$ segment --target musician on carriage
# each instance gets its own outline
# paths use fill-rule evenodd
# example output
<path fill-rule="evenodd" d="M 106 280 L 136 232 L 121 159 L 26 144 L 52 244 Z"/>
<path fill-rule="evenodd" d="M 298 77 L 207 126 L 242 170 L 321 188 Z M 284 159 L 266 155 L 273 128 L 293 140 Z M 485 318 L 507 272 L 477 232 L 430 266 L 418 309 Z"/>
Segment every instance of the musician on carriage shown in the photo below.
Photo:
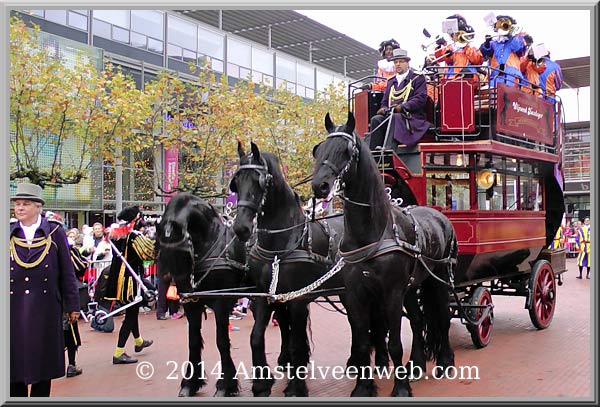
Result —
<path fill-rule="evenodd" d="M 544 44 L 537 44 L 529 49 L 527 56 L 522 58 L 521 63 L 521 70 L 526 77 L 529 84 L 521 89 L 527 93 L 532 93 L 539 97 L 543 97 L 550 100 L 554 100 L 554 96 L 557 91 L 561 89 L 563 77 L 561 69 L 558 63 L 550 59 L 550 53 L 547 49 Z"/>
<path fill-rule="evenodd" d="M 120 222 L 118 227 L 112 227 L 109 237 L 131 267 L 138 275 L 143 276 L 144 271 L 143 260 L 154 260 L 154 242 L 137 230 L 141 224 L 141 213 L 137 207 L 127 207 L 116 216 Z M 113 364 L 137 363 L 137 359 L 131 357 L 125 353 L 125 345 L 131 332 L 135 341 L 135 353 L 139 352 L 143 349 L 152 345 L 153 341 L 143 339 L 140 333 L 138 317 L 141 302 L 128 307 L 125 311 L 125 317 L 119 332 L 118 341 L 113 357 Z M 110 267 L 108 278 L 106 299 L 116 301 L 123 305 L 134 301 L 137 288 L 137 282 L 129 272 L 119 256 L 115 256 Z"/>
<path fill-rule="evenodd" d="M 440 55 L 436 49 L 435 59 L 441 59 L 448 67 L 446 74 L 446 78 L 453 78 L 462 77 L 464 73 L 477 74 L 476 68 L 467 68 L 473 65 L 482 65 L 484 61 L 483 56 L 480 50 L 470 45 L 469 42 L 473 40 L 474 36 L 474 29 L 469 25 L 464 17 L 458 14 L 455 14 L 448 17 L 447 20 L 457 20 L 457 31 L 452 33 L 453 44 L 438 48 L 444 52 Z M 465 67 L 457 71 L 455 67 Z"/>
<path fill-rule="evenodd" d="M 497 82 L 505 83 L 516 87 L 523 78 L 520 67 L 520 58 L 525 54 L 527 47 L 525 40 L 526 33 L 522 32 L 517 32 L 516 20 L 510 16 L 506 15 L 496 16 L 492 25 L 498 36 L 494 39 L 489 35 L 485 37 L 485 42 L 480 46 L 480 50 L 484 58 L 489 60 L 489 65 L 492 69 L 490 72 L 490 86 L 495 87 Z"/>
<path fill-rule="evenodd" d="M 430 125 L 426 118 L 425 107 L 427 100 L 426 78 L 421 74 L 417 74 L 409 65 L 410 58 L 406 50 L 399 48 L 393 50 L 392 60 L 396 69 L 396 75 L 389 79 L 383 97 L 380 108 L 371 120 L 371 130 L 370 145 L 371 151 L 383 145 L 389 123 L 383 121 L 391 114 L 390 136 L 386 143 L 392 143 L 391 136 L 398 143 L 412 147 L 420 140 L 427 131 Z"/>

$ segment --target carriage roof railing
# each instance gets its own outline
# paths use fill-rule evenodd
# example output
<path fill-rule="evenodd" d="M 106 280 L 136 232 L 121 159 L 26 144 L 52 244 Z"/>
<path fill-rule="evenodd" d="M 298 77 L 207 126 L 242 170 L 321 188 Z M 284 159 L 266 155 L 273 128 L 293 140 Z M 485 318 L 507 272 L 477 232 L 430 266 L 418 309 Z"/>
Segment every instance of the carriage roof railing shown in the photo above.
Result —
<path fill-rule="evenodd" d="M 553 154 L 558 154 L 562 140 L 564 117 L 564 109 L 562 109 L 562 99 L 557 94 L 548 95 L 546 91 L 536 86 L 526 79 L 501 71 L 497 68 L 484 65 L 472 65 L 468 66 L 428 66 L 422 71 L 428 80 L 428 84 L 433 87 L 435 96 L 439 101 L 441 78 L 454 79 L 460 79 L 466 75 L 472 75 L 477 84 L 474 94 L 474 105 L 476 125 L 476 130 L 472 132 L 440 132 L 440 119 L 435 113 L 432 129 L 439 140 L 451 139 L 459 135 L 463 141 L 487 139 L 500 141 L 504 143 L 516 145 L 529 149 L 547 152 Z M 526 88 L 534 95 L 552 104 L 552 110 L 554 118 L 560 112 L 560 121 L 553 120 L 556 124 L 552 132 L 552 145 L 530 140 L 527 135 L 517 136 L 504 133 L 496 130 L 496 111 L 498 106 L 497 95 L 497 86 L 491 86 L 492 80 L 497 84 L 500 78 L 506 78 L 507 84 L 516 83 L 516 88 L 520 90 Z M 470 72 L 459 72 L 464 69 Z M 490 79 L 493 73 L 495 79 Z"/>

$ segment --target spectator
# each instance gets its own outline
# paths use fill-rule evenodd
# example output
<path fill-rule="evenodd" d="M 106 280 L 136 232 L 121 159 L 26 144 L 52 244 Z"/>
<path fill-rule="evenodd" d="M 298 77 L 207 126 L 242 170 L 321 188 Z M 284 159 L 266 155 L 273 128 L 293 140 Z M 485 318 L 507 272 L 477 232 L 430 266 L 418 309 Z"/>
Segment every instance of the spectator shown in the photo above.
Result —
<path fill-rule="evenodd" d="M 112 252 L 104 226 L 101 223 L 97 222 L 93 224 L 92 235 L 84 238 L 82 251 L 85 256 L 90 258 L 93 261 L 103 260 L 108 262 L 112 260 Z"/>
<path fill-rule="evenodd" d="M 80 305 L 75 274 L 71 260 L 66 235 L 61 224 L 41 216 L 44 201 L 41 187 L 27 183 L 22 183 L 17 186 L 15 195 L 9 199 L 14 202 L 15 221 L 11 222 L 9 243 L 10 261 L 10 397 L 49 397 L 51 390 L 51 379 L 65 376 L 64 339 L 62 315 L 66 311 L 68 322 L 72 323 L 78 320 Z"/>
<path fill-rule="evenodd" d="M 583 225 L 579 226 L 577 230 L 577 246 L 579 254 L 577 258 L 577 263 L 579 270 L 579 276 L 575 277 L 582 280 L 582 273 L 584 266 L 587 270 L 586 279 L 590 279 L 591 261 L 591 231 L 590 218 L 586 217 L 584 220 Z"/>
<path fill-rule="evenodd" d="M 377 146 L 387 147 L 383 145 L 385 139 L 387 124 L 383 122 L 388 114 L 392 114 L 391 135 L 397 143 L 404 144 L 410 147 L 415 145 L 429 129 L 429 123 L 426 119 L 425 108 L 427 97 L 426 81 L 423 75 L 415 73 L 409 66 L 410 59 L 406 50 L 399 48 L 393 50 L 392 59 L 396 69 L 396 75 L 388 80 L 387 86 L 382 100 L 381 107 L 371 121 L 372 133 L 370 139 L 370 147 L 373 151 Z M 392 139 L 386 142 L 391 143 Z"/>

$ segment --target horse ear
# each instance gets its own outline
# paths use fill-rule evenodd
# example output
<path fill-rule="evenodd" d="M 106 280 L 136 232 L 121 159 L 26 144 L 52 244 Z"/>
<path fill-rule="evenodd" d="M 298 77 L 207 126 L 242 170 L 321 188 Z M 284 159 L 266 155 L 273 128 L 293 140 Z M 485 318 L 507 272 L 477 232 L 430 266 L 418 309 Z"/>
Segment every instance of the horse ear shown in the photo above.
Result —
<path fill-rule="evenodd" d="M 330 133 L 334 132 L 335 128 L 335 126 L 330 117 L 329 113 L 327 113 L 325 117 L 325 127 L 328 132 L 329 133 Z"/>
<path fill-rule="evenodd" d="M 251 149 L 253 156 L 254 159 L 258 161 L 260 161 L 260 151 L 258 147 L 255 143 L 251 142 Z"/>
<path fill-rule="evenodd" d="M 346 125 L 346 131 L 351 134 L 354 132 L 355 126 L 355 119 L 352 111 L 349 110 L 348 113 L 348 119 Z"/>
<path fill-rule="evenodd" d="M 240 158 L 244 157 L 246 155 L 243 149 L 243 147 L 241 141 L 238 140 L 238 145 L 237 149 L 239 157 Z"/>

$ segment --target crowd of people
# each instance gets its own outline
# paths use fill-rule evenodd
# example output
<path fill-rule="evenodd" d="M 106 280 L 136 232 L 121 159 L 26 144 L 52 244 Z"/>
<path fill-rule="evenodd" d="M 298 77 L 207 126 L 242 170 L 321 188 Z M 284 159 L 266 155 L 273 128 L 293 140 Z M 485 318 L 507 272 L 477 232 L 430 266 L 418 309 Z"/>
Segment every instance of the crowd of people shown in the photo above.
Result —
<path fill-rule="evenodd" d="M 454 27 L 444 27 L 447 31 L 436 39 L 434 52 L 426 57 L 424 68 L 433 65 L 443 67 L 443 75 L 448 79 L 464 78 L 472 80 L 476 88 L 484 82 L 490 89 L 501 83 L 517 87 L 530 94 L 553 101 L 555 94 L 562 86 L 562 73 L 559 65 L 550 59 L 550 52 L 543 43 L 534 44 L 534 39 L 520 28 L 513 17 L 504 14 L 490 19 L 490 23 L 495 35 L 486 35 L 483 43 L 478 48 L 472 45 L 475 32 L 462 15 L 455 14 L 448 17 L 445 23 L 454 21 Z M 373 83 L 362 85 L 363 90 L 384 90 L 380 108 L 370 122 L 370 132 L 367 136 L 371 150 L 391 147 L 395 144 L 403 144 L 410 148 L 422 138 L 430 127 L 425 110 L 428 99 L 436 100 L 434 86 L 427 79 L 425 70 L 421 74 L 408 65 L 411 58 L 394 38 L 382 42 L 379 49 L 383 59 L 378 62 L 376 79 Z M 485 63 L 490 69 L 482 68 Z"/>

